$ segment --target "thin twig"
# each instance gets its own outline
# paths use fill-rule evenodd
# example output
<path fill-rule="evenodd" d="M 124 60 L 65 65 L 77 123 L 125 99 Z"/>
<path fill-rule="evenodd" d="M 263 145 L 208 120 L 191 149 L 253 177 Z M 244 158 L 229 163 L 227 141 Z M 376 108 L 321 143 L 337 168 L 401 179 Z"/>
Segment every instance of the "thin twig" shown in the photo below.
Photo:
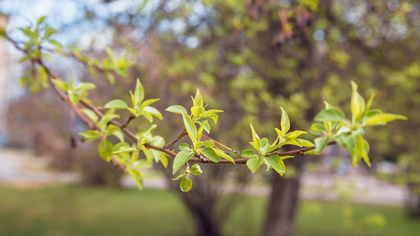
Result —
<path fill-rule="evenodd" d="M 232 149 L 233 148 L 230 148 L 224 145 L 209 137 L 205 135 L 202 135 L 203 137 L 213 141 L 216 143 L 214 144 L 217 144 L 226 149 L 233 152 L 238 155 L 240 154 L 240 152 Z"/>
<path fill-rule="evenodd" d="M 126 122 L 126 123 L 122 126 L 127 127 L 131 120 L 132 120 L 136 117 L 132 114 L 131 114 Z"/>
<path fill-rule="evenodd" d="M 171 146 L 177 142 L 183 137 L 187 135 L 187 131 L 184 129 L 176 138 L 166 145 L 165 146 L 164 148 L 169 149 L 170 149 Z"/>

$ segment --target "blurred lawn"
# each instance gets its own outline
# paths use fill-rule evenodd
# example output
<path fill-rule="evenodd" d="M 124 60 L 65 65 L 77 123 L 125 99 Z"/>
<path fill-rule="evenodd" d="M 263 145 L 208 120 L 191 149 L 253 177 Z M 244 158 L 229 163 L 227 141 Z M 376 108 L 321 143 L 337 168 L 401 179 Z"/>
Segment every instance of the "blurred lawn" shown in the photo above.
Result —
<path fill-rule="evenodd" d="M 36 189 L 17 189 L 0 185 L 0 235 L 45 235 L 50 236 L 73 235 L 193 235 L 194 229 L 190 218 L 182 204 L 173 192 L 158 190 L 115 190 L 99 188 L 83 188 L 75 186 L 59 186 Z M 355 235 L 351 228 L 346 228 L 341 217 L 341 208 L 338 202 L 320 202 L 321 211 L 316 214 L 299 214 L 298 218 L 297 235 L 340 235 Z M 404 217 L 402 208 L 396 207 L 390 207 L 363 205 L 354 205 L 355 216 L 362 220 L 366 213 L 381 213 L 387 218 L 387 225 L 380 230 L 369 230 L 357 235 L 406 235 L 419 235 L 420 229 L 420 221 L 409 220 Z M 259 197 L 248 197 L 234 213 L 229 221 L 225 225 L 226 235 L 260 235 L 267 199 Z M 303 208 L 313 206 L 313 202 L 303 202 Z"/>

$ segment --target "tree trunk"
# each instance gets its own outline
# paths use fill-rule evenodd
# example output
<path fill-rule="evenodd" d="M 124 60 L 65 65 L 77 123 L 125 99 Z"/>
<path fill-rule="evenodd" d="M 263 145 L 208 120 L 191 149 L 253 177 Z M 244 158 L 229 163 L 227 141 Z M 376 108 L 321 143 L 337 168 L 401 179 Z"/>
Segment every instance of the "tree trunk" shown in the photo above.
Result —
<path fill-rule="evenodd" d="M 295 175 L 287 178 L 281 176 L 276 173 L 275 172 L 272 184 L 272 191 L 268 208 L 267 218 L 265 223 L 263 236 L 289 236 L 293 235 L 295 226 L 295 216 L 297 208 L 298 198 L 298 193 L 300 182 L 300 174 L 303 164 L 303 156 L 297 156 L 292 159 L 285 160 L 287 168 L 293 166 L 296 170 Z"/>
<path fill-rule="evenodd" d="M 411 218 L 420 218 L 420 186 L 417 184 L 412 183 L 408 184 L 408 192 L 407 197 L 405 202 L 406 214 Z"/>

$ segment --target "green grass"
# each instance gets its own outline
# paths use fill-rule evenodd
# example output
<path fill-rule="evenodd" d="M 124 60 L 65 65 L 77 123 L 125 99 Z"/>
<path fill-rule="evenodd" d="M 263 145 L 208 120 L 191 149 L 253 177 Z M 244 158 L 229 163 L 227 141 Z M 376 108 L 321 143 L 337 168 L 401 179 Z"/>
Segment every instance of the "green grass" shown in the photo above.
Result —
<path fill-rule="evenodd" d="M 193 222 L 183 205 L 176 195 L 170 191 L 152 190 L 117 190 L 98 188 L 85 188 L 74 186 L 62 186 L 57 186 L 38 189 L 17 189 L 0 185 L 0 235 L 45 235 L 49 236 L 74 235 L 193 235 L 194 230 Z M 333 202 L 319 202 L 314 208 L 321 207 L 317 214 L 302 213 L 298 215 L 296 235 L 326 236 L 331 235 L 345 236 L 356 235 L 402 235 L 406 236 L 417 235 L 420 231 L 420 222 L 406 219 L 400 207 L 390 207 L 366 205 L 353 205 L 356 219 L 362 220 L 365 214 L 374 212 L 384 215 L 387 220 L 386 226 L 380 230 L 374 229 L 359 229 L 355 227 L 346 227 L 342 219 L 342 209 L 339 203 Z M 225 235 L 260 235 L 265 216 L 267 198 L 258 197 L 248 197 L 238 207 L 224 226 Z M 306 201 L 302 203 L 302 209 L 312 209 L 315 203 Z"/>

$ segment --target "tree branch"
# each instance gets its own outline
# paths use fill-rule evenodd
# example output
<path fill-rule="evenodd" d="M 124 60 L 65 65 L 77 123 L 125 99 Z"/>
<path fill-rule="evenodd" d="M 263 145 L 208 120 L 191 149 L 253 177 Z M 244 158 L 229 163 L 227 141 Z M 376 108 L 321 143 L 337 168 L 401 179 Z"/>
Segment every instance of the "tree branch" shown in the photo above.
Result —
<path fill-rule="evenodd" d="M 166 149 L 170 149 L 171 146 L 177 142 L 183 137 L 187 135 L 187 131 L 184 129 L 176 138 L 166 145 L 165 146 Z"/>
<path fill-rule="evenodd" d="M 87 117 L 81 111 L 78 106 L 74 105 L 69 99 L 67 95 L 53 83 L 51 79 L 56 79 L 61 80 L 61 78 L 57 75 L 43 63 L 41 59 L 37 59 L 35 62 L 44 67 L 46 72 L 47 72 L 49 81 L 52 86 L 60 98 L 65 102 L 77 113 L 84 123 L 92 129 L 97 129 L 96 125 Z M 170 151 L 169 148 L 187 134 L 187 130 L 183 130 L 175 139 L 163 147 L 156 146 L 149 143 L 145 143 L 144 146 L 155 150 L 163 152 L 172 157 L 176 157 L 177 153 Z M 264 155 L 267 157 L 273 155 L 285 156 L 292 155 L 305 155 L 305 152 L 315 149 L 315 146 L 284 152 L 271 152 Z M 130 119 L 124 125 L 114 120 L 110 121 L 110 123 L 119 127 L 129 138 L 135 142 L 138 142 L 138 140 L 134 133 L 133 133 L 126 127 L 129 122 L 132 118 L 128 118 Z M 222 159 L 217 162 L 201 158 L 192 158 L 187 161 L 190 162 L 208 163 L 221 164 L 233 164 L 231 161 Z M 79 103 L 96 113 L 101 119 L 104 115 L 98 108 L 88 103 L 82 99 Z M 7 36 L 5 38 L 13 44 L 19 50 L 27 54 L 29 53 L 25 50 L 20 48 L 17 42 Z M 240 158 L 238 159 L 234 159 L 234 164 L 245 164 L 250 158 Z M 234 152 L 239 155 L 239 152 L 221 145 L 222 146 Z M 330 141 L 327 145 L 332 145 L 337 143 L 334 141 Z"/>

